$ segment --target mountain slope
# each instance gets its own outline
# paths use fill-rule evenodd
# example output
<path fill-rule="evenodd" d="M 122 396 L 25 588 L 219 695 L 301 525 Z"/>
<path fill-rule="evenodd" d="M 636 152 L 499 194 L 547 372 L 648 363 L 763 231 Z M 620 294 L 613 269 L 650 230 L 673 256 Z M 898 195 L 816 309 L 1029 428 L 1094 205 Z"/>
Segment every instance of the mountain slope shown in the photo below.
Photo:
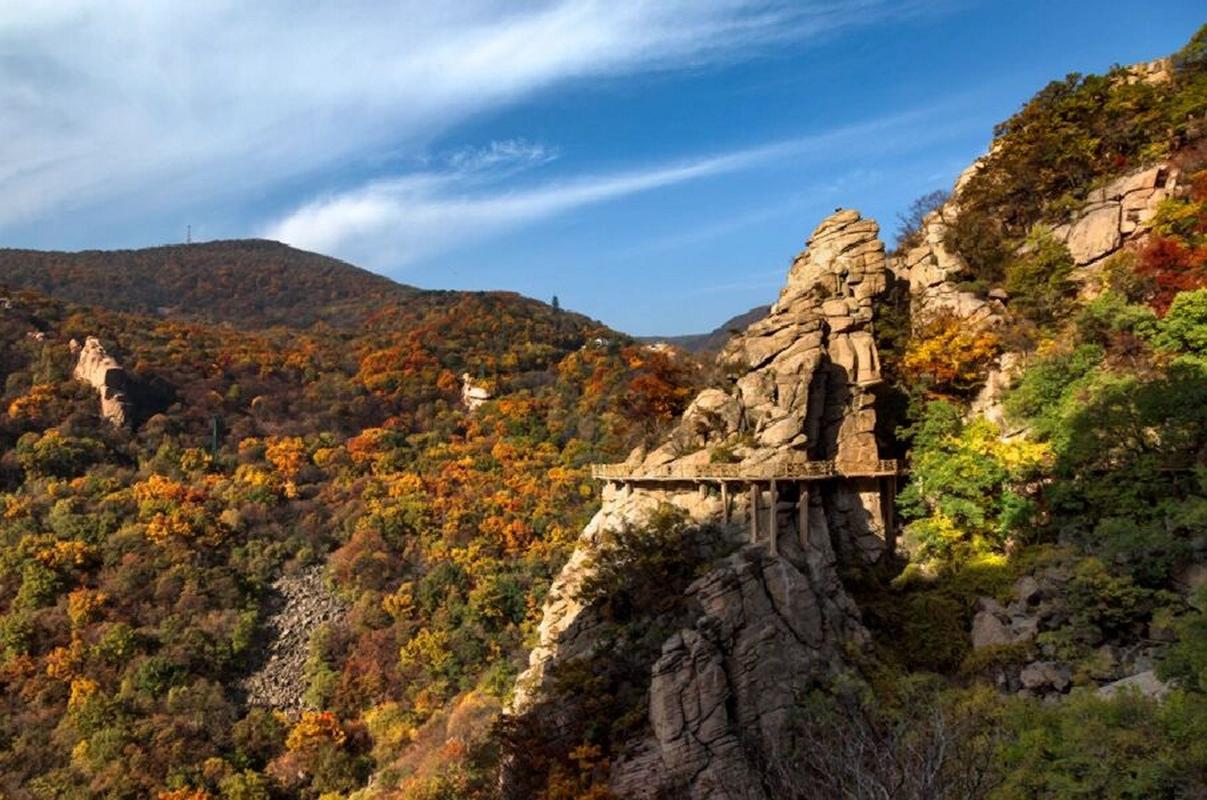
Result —
<path fill-rule="evenodd" d="M 358 323 L 369 311 L 388 302 L 413 298 L 423 293 L 418 289 L 400 284 L 336 259 L 265 240 L 230 240 L 187 245 L 172 245 L 135 250 L 63 252 L 8 249 L 0 250 L 0 283 L 36 290 L 80 304 L 102 306 L 117 311 L 189 317 L 200 321 L 227 322 L 246 327 L 266 327 L 281 324 L 305 328 L 319 320 L 340 326 Z"/>
<path fill-rule="evenodd" d="M 1053 82 L 998 128 L 988 154 L 963 173 L 948 202 L 921 218 L 908 247 L 886 261 L 873 223 L 843 214 L 828 219 L 809 242 L 771 314 L 728 342 L 718 359 L 714 385 L 699 394 L 661 447 L 629 458 L 603 492 L 603 506 L 548 595 L 529 669 L 516 681 L 503 775 L 508 797 L 594 796 L 704 800 L 818 800 L 833 798 L 1207 797 L 1207 593 L 1207 25 L 1173 58 Z M 907 468 L 879 493 L 850 475 L 789 489 L 792 462 L 822 458 L 869 466 L 892 453 Z M 727 562 L 691 552 L 727 533 L 747 545 Z M 852 624 L 806 628 L 846 593 L 854 610 Z M 723 479 L 718 491 L 699 485 L 705 476 Z M 767 464 L 777 480 L 756 480 Z"/>
<path fill-rule="evenodd" d="M 663 342 L 671 344 L 691 353 L 715 353 L 720 351 L 731 337 L 766 315 L 770 307 L 765 304 L 751 309 L 726 321 L 711 332 L 699 334 L 691 334 L 666 337 L 641 337 L 641 341 L 652 343 Z"/>

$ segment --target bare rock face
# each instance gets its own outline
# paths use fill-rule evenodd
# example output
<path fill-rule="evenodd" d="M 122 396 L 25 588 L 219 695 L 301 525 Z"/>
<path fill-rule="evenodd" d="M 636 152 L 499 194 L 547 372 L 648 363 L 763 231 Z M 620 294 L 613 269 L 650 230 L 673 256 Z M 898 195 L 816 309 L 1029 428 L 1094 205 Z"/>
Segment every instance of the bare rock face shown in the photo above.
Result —
<path fill-rule="evenodd" d="M 469 411 L 474 411 L 491 399 L 492 395 L 488 388 L 474 383 L 472 378 L 467 372 L 461 375 L 462 385 L 462 402 Z"/>
<path fill-rule="evenodd" d="M 1100 696 L 1107 697 L 1114 697 L 1123 692 L 1130 691 L 1135 692 L 1142 696 L 1157 699 L 1164 697 L 1170 690 L 1170 686 L 1158 678 L 1154 670 L 1147 670 L 1100 687 L 1097 691 Z"/>
<path fill-rule="evenodd" d="M 1066 243 L 1076 265 L 1084 265 L 1115 251 L 1121 243 L 1119 206 L 1115 202 L 1089 207 L 1070 229 Z"/>
<path fill-rule="evenodd" d="M 862 219 L 857 211 L 845 209 L 826 219 L 815 231 L 789 271 L 787 283 L 768 315 L 728 342 L 718 361 L 726 368 L 747 373 L 737 382 L 734 397 L 744 411 L 744 420 L 764 453 L 752 452 L 751 458 L 782 457 L 785 448 L 805 457 L 846 461 L 876 460 L 873 414 L 867 414 L 869 389 L 881 382 L 879 359 L 872 335 L 873 300 L 886 289 L 887 262 L 876 222 Z"/>
<path fill-rule="evenodd" d="M 1068 223 L 1056 227 L 1053 232 L 1068 248 L 1078 269 L 1074 276 L 1087 286 L 1090 293 L 1095 293 L 1099 269 L 1107 259 L 1125 248 L 1139 246 L 1148 234 L 1148 226 L 1161 201 L 1176 194 L 1180 172 L 1174 165 L 1159 164 L 1126 174 L 1089 193 L 1086 203 Z"/>
<path fill-rule="evenodd" d="M 830 216 L 816 229 L 790 269 L 786 285 L 766 316 L 729 341 L 717 361 L 733 379 L 731 387 L 706 390 L 693 402 L 671 440 L 647 456 L 646 465 L 708 460 L 707 449 L 732 444 L 739 459 L 752 464 L 784 458 L 862 463 L 877 460 L 872 389 L 881 382 L 880 364 L 872 333 L 874 299 L 886 290 L 887 262 L 877 223 L 862 218 L 856 210 L 844 210 Z M 753 445 L 736 443 L 739 434 L 752 434 Z"/>
<path fill-rule="evenodd" d="M 878 487 L 874 478 L 817 483 L 807 499 L 807 536 L 802 534 L 792 496 L 775 508 L 780 536 L 777 556 L 762 544 L 748 545 L 713 567 L 688 588 L 683 602 L 695 621 L 669 638 L 650 670 L 649 735 L 632 743 L 613 768 L 612 787 L 617 797 L 766 798 L 757 776 L 759 759 L 773 758 L 787 730 L 789 714 L 800 694 L 843 667 L 843 652 L 868 640 L 857 610 L 837 575 L 839 555 L 875 560 L 887 548 Z M 627 461 L 635 467 L 709 463 L 717 452 L 751 467 L 778 460 L 835 460 L 841 467 L 878 461 L 874 388 L 882 381 L 873 332 L 874 302 L 887 286 L 888 266 L 877 224 L 848 209 L 832 215 L 818 227 L 791 268 L 785 287 L 767 315 L 730 341 L 717 360 L 729 383 L 700 392 L 666 442 L 651 452 L 637 451 Z M 601 612 L 579 601 L 579 590 L 592 572 L 590 549 L 603 531 L 641 523 L 661 505 L 675 506 L 696 522 L 722 522 L 722 503 L 716 492 L 689 483 L 605 485 L 602 508 L 581 534 L 578 547 L 552 586 L 528 669 L 518 680 L 510 714 L 534 719 L 554 736 L 560 725 L 553 678 L 559 665 L 598 653 Z M 730 499 L 735 524 L 722 527 L 735 543 L 745 541 L 750 499 L 743 491 Z"/>
<path fill-rule="evenodd" d="M 76 379 L 88 383 L 96 389 L 100 397 L 100 412 L 103 419 L 118 427 L 127 427 L 131 422 L 133 408 L 128 396 L 128 380 L 126 372 L 114 358 L 109 355 L 96 337 L 88 337 L 84 345 L 78 352 L 78 361 L 73 374 Z M 73 341 L 73 353 L 79 345 Z"/>
<path fill-rule="evenodd" d="M 592 572 L 590 557 L 593 544 L 604 531 L 621 527 L 628 522 L 641 523 L 662 505 L 671 505 L 685 512 L 690 519 L 701 522 L 720 515 L 721 509 L 719 498 L 702 496 L 696 491 L 636 491 L 608 486 L 604 488 L 602 508 L 583 530 L 577 547 L 554 581 L 546 599 L 538 632 L 538 643 L 529 656 L 529 668 L 516 682 L 511 709 L 516 713 L 526 713 L 541 698 L 547 686 L 548 672 L 555 664 L 592 653 L 595 643 L 592 630 L 600 623 L 599 617 L 579 600 L 578 595 L 584 581 Z"/>
<path fill-rule="evenodd" d="M 968 265 L 959 254 L 948 249 L 944 241 L 951 223 L 958 217 L 959 209 L 956 201 L 950 200 L 941 208 L 927 216 L 922 225 L 923 242 L 896 259 L 893 272 L 909 283 L 910 289 L 912 317 L 916 325 L 922 325 L 944 314 L 951 315 L 975 325 L 991 326 L 997 324 L 1004 309 L 999 303 L 958 288 L 959 282 L 968 276 Z M 961 182 L 965 182 L 972 172 L 968 172 L 961 176 Z"/>
<path fill-rule="evenodd" d="M 695 798 L 767 798 L 749 754 L 751 748 L 765 757 L 774 757 L 785 739 L 795 698 L 817 685 L 818 679 L 843 667 L 840 644 L 867 640 L 856 609 L 836 579 L 832 559 L 814 550 L 815 567 L 798 567 L 793 559 L 773 557 L 754 545 L 741 551 L 688 588 L 688 596 L 704 610 L 694 626 L 669 638 L 652 670 L 650 693 L 651 736 L 635 746 L 614 767 L 611 786 L 618 796 L 628 798 L 675 796 Z"/>

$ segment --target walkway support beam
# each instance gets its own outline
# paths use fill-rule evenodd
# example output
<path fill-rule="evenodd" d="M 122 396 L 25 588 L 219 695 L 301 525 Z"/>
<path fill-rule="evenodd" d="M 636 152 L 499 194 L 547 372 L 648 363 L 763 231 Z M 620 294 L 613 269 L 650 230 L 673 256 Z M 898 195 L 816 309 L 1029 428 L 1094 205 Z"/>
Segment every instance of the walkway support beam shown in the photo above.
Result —
<path fill-rule="evenodd" d="M 807 484 L 802 483 L 800 486 L 800 494 L 798 504 L 798 538 L 802 549 L 807 549 L 809 542 L 809 518 L 810 490 Z"/>
<path fill-rule="evenodd" d="M 778 555 L 778 490 L 777 483 L 773 478 L 770 483 L 769 520 L 769 551 L 772 556 Z"/>
<path fill-rule="evenodd" d="M 750 488 L 750 539 L 751 543 L 758 543 L 758 537 L 759 495 L 760 491 L 756 483 L 751 483 Z"/>
<path fill-rule="evenodd" d="M 896 521 L 895 514 L 895 507 L 897 487 L 896 475 L 881 478 L 882 487 L 881 492 L 881 507 L 884 532 L 886 542 L 891 542 L 895 536 Z"/>

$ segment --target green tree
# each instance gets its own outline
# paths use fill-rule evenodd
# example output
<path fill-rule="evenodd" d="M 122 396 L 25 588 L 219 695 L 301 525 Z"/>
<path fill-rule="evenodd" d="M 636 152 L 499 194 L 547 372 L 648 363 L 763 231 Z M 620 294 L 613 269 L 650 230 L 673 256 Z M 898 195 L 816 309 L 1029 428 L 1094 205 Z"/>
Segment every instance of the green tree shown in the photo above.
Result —
<path fill-rule="evenodd" d="M 1076 293 L 1076 288 L 1070 279 L 1074 264 L 1067 247 L 1053 236 L 1051 230 L 1044 226 L 1035 226 L 1027 238 L 1025 254 L 1010 262 L 1005 271 L 1005 287 L 1010 296 L 1011 310 L 1040 325 L 1050 324 L 1066 314 Z"/>

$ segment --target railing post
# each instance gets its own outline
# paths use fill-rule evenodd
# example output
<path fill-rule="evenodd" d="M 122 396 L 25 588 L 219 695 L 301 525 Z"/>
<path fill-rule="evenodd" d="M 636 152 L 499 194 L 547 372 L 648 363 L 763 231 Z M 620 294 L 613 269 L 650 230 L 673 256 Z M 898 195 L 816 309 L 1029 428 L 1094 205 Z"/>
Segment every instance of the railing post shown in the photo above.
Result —
<path fill-rule="evenodd" d="M 896 524 L 895 517 L 896 475 L 891 475 L 882 479 L 881 507 L 886 545 L 893 545 L 895 538 L 895 528 Z"/>
<path fill-rule="evenodd" d="M 777 481 L 773 478 L 770 482 L 769 525 L 769 549 L 772 556 L 778 555 L 778 500 Z"/>
<path fill-rule="evenodd" d="M 726 482 L 722 479 L 721 484 L 722 520 L 724 525 L 729 523 L 729 506 L 728 487 Z"/>

